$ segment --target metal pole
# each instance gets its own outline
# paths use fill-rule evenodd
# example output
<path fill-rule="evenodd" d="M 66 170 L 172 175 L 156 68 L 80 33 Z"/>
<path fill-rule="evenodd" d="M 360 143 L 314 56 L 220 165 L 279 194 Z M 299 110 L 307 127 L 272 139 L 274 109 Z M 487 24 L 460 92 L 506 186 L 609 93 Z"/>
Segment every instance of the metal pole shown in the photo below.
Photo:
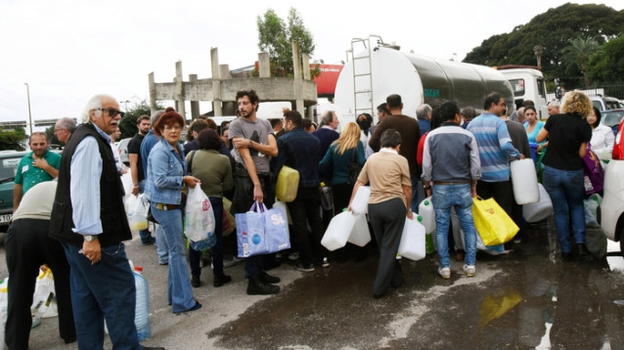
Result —
<path fill-rule="evenodd" d="M 24 83 L 26 87 L 27 91 L 28 110 L 29 120 L 28 118 L 29 124 L 30 136 L 32 136 L 33 132 L 33 126 L 31 110 L 30 95 L 29 89 L 29 85 L 28 83 Z"/>

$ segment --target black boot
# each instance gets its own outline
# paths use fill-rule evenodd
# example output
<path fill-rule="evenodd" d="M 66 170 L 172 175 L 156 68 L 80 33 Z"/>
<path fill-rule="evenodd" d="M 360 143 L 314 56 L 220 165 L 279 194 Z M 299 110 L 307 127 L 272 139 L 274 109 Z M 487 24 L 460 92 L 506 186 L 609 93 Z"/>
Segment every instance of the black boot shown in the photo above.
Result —
<path fill-rule="evenodd" d="M 591 255 L 587 249 L 585 244 L 583 243 L 577 243 L 576 246 L 576 256 L 578 260 L 578 261 L 585 262 L 589 262 L 593 261 L 592 255 Z"/>
<path fill-rule="evenodd" d="M 214 277 L 213 284 L 214 287 L 219 287 L 231 281 L 231 277 L 228 275 L 222 274 L 222 275 Z"/>
<path fill-rule="evenodd" d="M 262 271 L 259 276 L 259 278 L 262 282 L 266 283 L 275 284 L 280 282 L 281 280 L 279 277 L 273 276 L 263 271 Z"/>
<path fill-rule="evenodd" d="M 275 285 L 265 283 L 258 277 L 253 277 L 248 279 L 248 283 L 247 292 L 248 295 L 265 295 L 276 294 L 280 292 L 280 287 Z"/>

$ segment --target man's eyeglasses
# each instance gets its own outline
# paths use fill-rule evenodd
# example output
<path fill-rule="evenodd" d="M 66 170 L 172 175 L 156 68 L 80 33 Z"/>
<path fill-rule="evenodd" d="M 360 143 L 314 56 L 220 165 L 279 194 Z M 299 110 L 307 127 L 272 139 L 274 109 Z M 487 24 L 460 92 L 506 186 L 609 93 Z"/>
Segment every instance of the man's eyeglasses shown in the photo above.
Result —
<path fill-rule="evenodd" d="M 114 117 L 118 114 L 123 118 L 125 114 L 125 113 L 116 109 L 112 108 L 108 107 L 110 108 L 98 108 L 95 110 L 104 111 L 108 113 L 110 117 Z"/>

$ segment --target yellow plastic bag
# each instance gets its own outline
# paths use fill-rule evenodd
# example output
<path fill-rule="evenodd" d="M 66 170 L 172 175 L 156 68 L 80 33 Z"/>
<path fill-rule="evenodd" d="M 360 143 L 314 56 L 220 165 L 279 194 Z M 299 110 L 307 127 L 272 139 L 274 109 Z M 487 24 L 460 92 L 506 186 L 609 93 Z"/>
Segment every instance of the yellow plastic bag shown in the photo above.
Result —
<path fill-rule="evenodd" d="M 522 300 L 522 296 L 516 290 L 510 290 L 505 292 L 503 296 L 496 296 L 490 295 L 485 297 L 481 304 L 479 309 L 480 317 L 480 326 L 484 327 L 492 321 L 501 317 L 518 305 Z"/>
<path fill-rule="evenodd" d="M 295 200 L 297 195 L 298 187 L 299 185 L 300 175 L 298 171 L 287 166 L 283 166 L 279 173 L 277 178 L 276 189 L 276 196 L 279 201 L 287 203 Z"/>
<path fill-rule="evenodd" d="M 510 241 L 518 232 L 519 228 L 514 222 L 493 198 L 485 200 L 477 196 L 473 201 L 473 207 L 472 209 L 475 227 L 485 246 L 499 245 Z"/>

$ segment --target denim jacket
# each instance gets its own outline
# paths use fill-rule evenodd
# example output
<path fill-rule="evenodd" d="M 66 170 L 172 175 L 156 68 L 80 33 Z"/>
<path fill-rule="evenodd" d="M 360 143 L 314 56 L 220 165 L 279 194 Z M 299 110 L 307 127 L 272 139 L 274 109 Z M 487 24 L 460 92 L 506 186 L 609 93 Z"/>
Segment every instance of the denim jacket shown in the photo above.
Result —
<path fill-rule="evenodd" d="M 152 203 L 181 204 L 181 192 L 183 181 L 183 177 L 186 173 L 186 164 L 182 156 L 183 151 L 178 144 L 178 153 L 176 153 L 173 147 L 168 142 L 161 138 L 150 152 L 147 164 L 146 183 L 145 192 Z"/>

